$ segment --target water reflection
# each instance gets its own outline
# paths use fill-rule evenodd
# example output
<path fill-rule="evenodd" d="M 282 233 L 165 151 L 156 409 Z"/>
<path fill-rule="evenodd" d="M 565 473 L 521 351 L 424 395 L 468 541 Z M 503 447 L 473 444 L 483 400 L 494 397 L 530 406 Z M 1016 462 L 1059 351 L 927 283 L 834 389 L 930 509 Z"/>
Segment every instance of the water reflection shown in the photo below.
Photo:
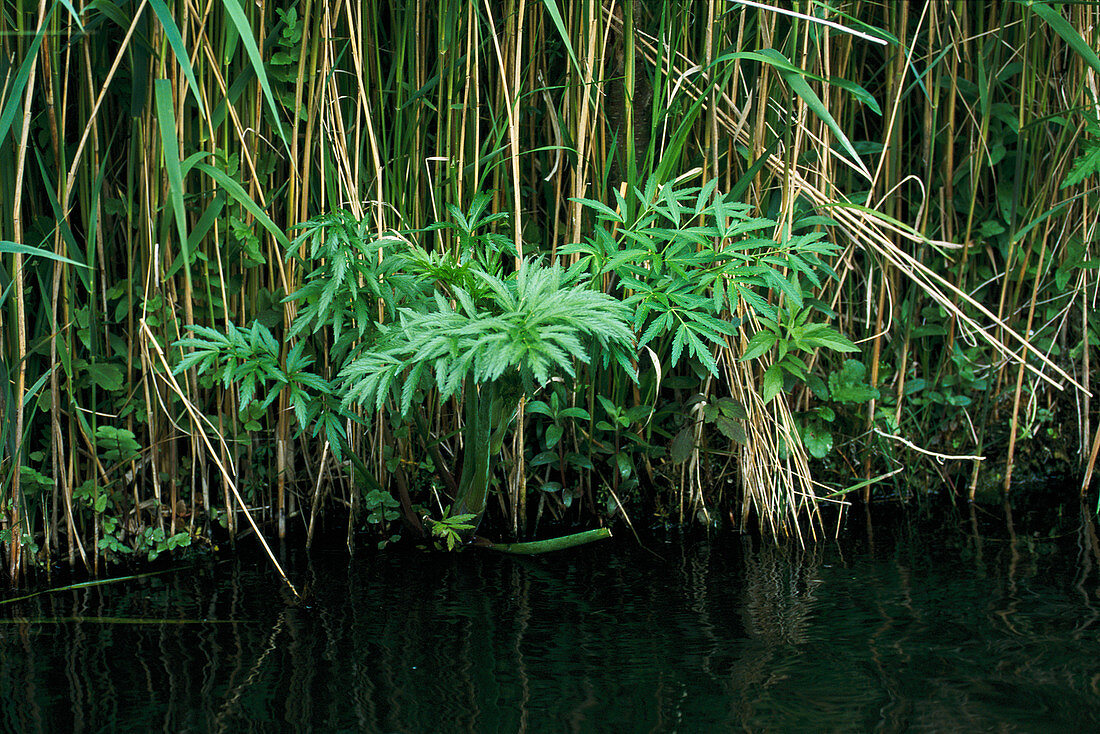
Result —
<path fill-rule="evenodd" d="M 1100 679 L 1097 602 L 1100 545 L 1091 513 L 1084 511 L 1077 532 L 1056 539 L 1006 531 L 1002 520 L 961 518 L 958 532 L 932 534 L 915 524 L 876 525 L 876 536 L 801 551 L 730 537 L 695 543 L 656 543 L 647 551 L 627 542 L 603 544 L 531 560 L 471 551 L 452 557 L 408 552 L 348 560 L 336 553 L 289 560 L 297 584 L 311 590 L 308 604 L 294 605 L 263 562 L 225 564 L 118 585 L 62 592 L 0 607 L 0 726 L 7 731 L 267 731 L 468 732 L 708 731 L 1095 730 L 1100 724 Z"/>

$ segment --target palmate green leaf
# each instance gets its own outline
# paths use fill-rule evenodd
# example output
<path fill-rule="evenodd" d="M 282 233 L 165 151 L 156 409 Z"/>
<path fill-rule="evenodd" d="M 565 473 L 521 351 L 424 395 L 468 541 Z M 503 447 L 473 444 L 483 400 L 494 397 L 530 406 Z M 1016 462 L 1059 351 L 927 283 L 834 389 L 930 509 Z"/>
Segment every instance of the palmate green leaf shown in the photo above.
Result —
<path fill-rule="evenodd" d="M 335 458 L 338 463 L 342 462 L 342 447 L 347 443 L 347 438 L 342 421 L 335 411 L 325 411 L 321 413 L 321 418 L 315 429 L 315 435 L 323 428 L 327 440 Z"/>
<path fill-rule="evenodd" d="M 634 248 L 636 249 L 626 249 L 619 251 L 613 256 L 607 259 L 605 263 L 600 270 L 600 274 L 613 272 L 621 268 L 643 260 L 648 252 L 643 250 Z"/>
<path fill-rule="evenodd" d="M 714 177 L 704 183 L 698 190 L 694 207 L 693 216 L 699 217 L 709 213 L 715 199 L 715 194 L 717 190 L 718 178 Z"/>
<path fill-rule="evenodd" d="M 662 288 L 655 292 L 662 292 L 679 312 L 694 314 L 705 314 L 711 310 L 711 302 L 709 298 L 692 292 L 690 284 L 682 282 L 674 286 Z"/>
<path fill-rule="evenodd" d="M 289 401 L 294 413 L 300 429 L 304 430 L 308 424 L 308 416 L 310 399 L 307 394 L 292 383 L 290 387 Z"/>
<path fill-rule="evenodd" d="M 385 340 L 377 347 L 374 361 L 359 359 L 340 372 L 339 380 L 349 390 L 346 404 L 375 405 L 379 410 L 387 395 L 380 393 L 396 375 L 414 369 L 406 383 L 402 408 L 411 408 L 409 395 L 425 366 L 430 366 L 441 397 L 445 399 L 461 390 L 467 375 L 480 384 L 519 374 L 525 383 L 543 384 L 556 372 L 574 375 L 574 361 L 586 362 L 591 358 L 583 340 L 591 338 L 617 356 L 632 345 L 634 335 L 626 323 L 627 308 L 608 295 L 588 289 L 585 284 L 565 285 L 565 271 L 558 267 L 542 267 L 528 261 L 508 281 L 475 268 L 471 273 L 485 287 L 481 295 L 455 291 L 461 310 L 457 312 L 442 294 L 420 305 L 426 311 L 402 310 L 400 326 L 389 329 Z"/>
<path fill-rule="evenodd" d="M 252 374 L 245 374 L 238 377 L 238 389 L 239 411 L 243 413 L 253 400 L 255 396 L 256 386 L 256 377 Z"/>
<path fill-rule="evenodd" d="M 213 350 L 196 350 L 186 354 L 173 369 L 173 374 L 179 374 L 190 369 L 195 368 L 198 374 L 202 375 L 211 370 L 216 370 L 217 352 Z M 215 372 L 216 377 L 219 373 Z"/>
<path fill-rule="evenodd" d="M 716 317 L 706 311 L 699 310 L 690 312 L 690 319 L 696 326 L 700 334 L 716 344 L 724 345 L 724 336 L 732 336 L 737 333 L 738 323 Z"/>
<path fill-rule="evenodd" d="M 671 312 L 666 311 L 657 318 L 653 320 L 643 333 L 638 342 L 639 349 L 649 343 L 654 339 L 666 334 L 671 326 L 672 316 Z"/>
<path fill-rule="evenodd" d="M 719 372 L 717 363 L 707 347 L 702 342 L 696 334 L 685 323 L 684 327 L 687 334 L 687 341 L 692 355 L 704 365 L 712 375 L 717 376 Z"/>
<path fill-rule="evenodd" d="M 803 300 L 802 289 L 795 283 L 790 282 L 794 279 L 794 273 L 791 273 L 790 279 L 783 277 L 776 269 L 768 269 L 764 274 L 765 281 L 771 286 L 782 292 L 790 301 L 792 307 L 796 309 L 801 309 Z"/>
<path fill-rule="evenodd" d="M 750 289 L 738 283 L 735 285 L 738 296 L 742 299 L 760 316 L 774 320 L 778 319 L 777 309 L 771 304 Z"/>
<path fill-rule="evenodd" d="M 581 204 L 597 212 L 599 218 L 608 221 L 622 224 L 624 221 L 619 214 L 603 203 L 595 200 L 579 197 L 570 197 L 570 201 Z"/>
<path fill-rule="evenodd" d="M 820 289 L 822 286 L 822 282 L 816 272 L 816 268 L 812 266 L 804 259 L 795 252 L 789 252 L 785 254 L 786 265 L 794 271 L 803 275 L 809 280 L 815 289 Z"/>
<path fill-rule="evenodd" d="M 675 331 L 672 345 L 671 358 L 671 366 L 675 367 L 678 362 L 685 344 L 687 330 L 682 323 Z"/>
<path fill-rule="evenodd" d="M 1100 173 L 1100 140 L 1081 140 L 1082 152 L 1074 162 L 1072 169 L 1066 174 L 1060 188 L 1064 189 L 1081 183 L 1087 179 Z"/>
<path fill-rule="evenodd" d="M 402 415 L 408 415 L 411 411 L 412 401 L 415 395 L 416 390 L 419 388 L 427 363 L 423 362 L 414 363 L 407 376 L 402 387 L 400 406 Z"/>

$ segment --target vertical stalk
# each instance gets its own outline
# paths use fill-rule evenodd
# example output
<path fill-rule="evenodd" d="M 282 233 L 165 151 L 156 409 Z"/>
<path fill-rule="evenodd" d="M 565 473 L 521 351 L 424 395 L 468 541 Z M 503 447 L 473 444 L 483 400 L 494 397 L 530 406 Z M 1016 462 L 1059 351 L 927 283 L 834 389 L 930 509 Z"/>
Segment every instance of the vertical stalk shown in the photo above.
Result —
<path fill-rule="evenodd" d="M 13 475 L 10 497 L 9 525 L 11 532 L 8 563 L 9 577 L 13 583 L 17 582 L 21 574 L 22 558 L 22 518 L 23 500 L 21 492 L 21 475 L 24 419 L 23 402 L 26 374 L 26 323 L 23 260 L 21 252 L 14 252 L 12 258 L 12 284 L 15 313 L 16 343 L 16 374 L 13 398 L 15 415 L 14 438 L 15 451 L 12 457 Z M 32 61 L 26 87 L 22 122 L 16 156 L 15 183 L 13 198 L 12 229 L 14 242 L 24 243 L 22 214 L 24 173 L 36 76 L 37 55 Z M 38 9 L 39 29 L 47 22 L 45 0 L 40 0 Z"/>

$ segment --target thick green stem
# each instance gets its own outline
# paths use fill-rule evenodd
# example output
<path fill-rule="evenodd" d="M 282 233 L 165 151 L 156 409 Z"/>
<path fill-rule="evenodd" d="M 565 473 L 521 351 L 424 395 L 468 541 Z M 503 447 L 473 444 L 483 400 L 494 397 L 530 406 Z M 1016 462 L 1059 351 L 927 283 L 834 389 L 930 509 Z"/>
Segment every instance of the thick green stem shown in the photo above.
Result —
<path fill-rule="evenodd" d="M 472 529 L 460 531 L 464 543 L 472 539 L 486 508 L 492 459 L 500 453 L 503 442 L 503 436 L 514 415 L 518 401 L 509 395 L 505 395 L 498 381 L 487 383 L 477 389 L 471 375 L 467 377 L 465 392 L 465 456 L 457 495 L 450 516 L 471 514 L 475 516 L 470 524 Z"/>
<path fill-rule="evenodd" d="M 546 540 L 515 543 L 493 543 L 489 541 L 479 542 L 478 546 L 510 554 L 529 555 L 535 555 L 565 549 L 611 537 L 611 532 L 607 527 Z"/>
<path fill-rule="evenodd" d="M 483 385 L 479 391 L 471 376 L 467 380 L 464 399 L 465 406 L 465 446 L 462 473 L 459 484 L 459 490 L 450 515 L 474 514 L 476 518 L 470 523 L 474 527 L 462 533 L 464 543 L 472 537 L 484 513 L 487 500 L 490 462 L 491 408 L 495 386 L 491 384 Z"/>

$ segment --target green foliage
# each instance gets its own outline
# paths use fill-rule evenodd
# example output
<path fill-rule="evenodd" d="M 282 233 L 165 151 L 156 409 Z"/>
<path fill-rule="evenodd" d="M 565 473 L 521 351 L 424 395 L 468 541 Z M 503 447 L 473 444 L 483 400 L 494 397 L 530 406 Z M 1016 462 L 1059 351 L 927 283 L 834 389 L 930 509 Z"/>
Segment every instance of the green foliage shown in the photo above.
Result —
<path fill-rule="evenodd" d="M 453 515 L 448 514 L 441 519 L 437 520 L 426 518 L 431 536 L 438 539 L 444 543 L 448 551 L 453 551 L 457 545 L 463 542 L 466 533 L 472 531 L 477 527 L 474 521 L 478 518 L 476 513 L 466 513 Z"/>
<path fill-rule="evenodd" d="M 188 532 L 182 531 L 168 536 L 163 529 L 159 528 L 146 527 L 135 539 L 134 553 L 145 554 L 146 559 L 151 562 L 161 555 L 179 548 L 184 548 L 190 546 L 192 539 Z"/>
<path fill-rule="evenodd" d="M 301 232 L 288 249 L 287 260 L 295 260 L 308 271 L 301 288 L 288 296 L 286 300 L 299 302 L 300 311 L 288 334 L 292 338 L 303 333 L 315 333 L 323 328 L 331 330 L 334 356 L 339 359 L 348 352 L 352 340 L 370 337 L 378 319 L 377 308 L 381 301 L 388 309 L 388 316 L 393 317 L 395 306 L 401 299 L 418 293 L 410 274 L 398 272 L 403 258 L 394 254 L 395 246 L 403 243 L 396 235 L 376 237 L 371 233 L 368 224 L 357 220 L 345 209 L 314 218 L 300 225 Z"/>
<path fill-rule="evenodd" d="M 809 354 L 820 348 L 843 352 L 857 352 L 858 350 L 852 342 L 828 325 L 808 322 L 814 309 L 804 308 L 797 312 L 780 311 L 777 320 L 760 316 L 759 321 L 763 328 L 750 339 L 743 355 L 742 360 L 756 359 L 775 348 L 774 360 L 764 373 L 762 396 L 767 403 L 784 389 L 784 374 L 803 381 L 810 379 L 805 361 L 795 352 Z"/>
<path fill-rule="evenodd" d="M 382 410 L 389 400 L 399 416 L 409 416 L 433 387 L 442 401 L 463 392 L 467 411 L 466 457 L 457 505 L 480 520 L 489 479 L 489 457 L 498 453 L 520 396 L 548 383 L 553 375 L 576 376 L 577 364 L 589 364 L 597 353 L 602 366 L 613 364 L 633 377 L 630 356 L 635 337 L 628 323 L 629 309 L 614 297 L 592 289 L 577 268 L 569 271 L 532 260 L 523 261 L 515 272 L 503 274 L 501 255 L 508 252 L 507 239 L 484 229 L 503 217 L 484 216 L 490 197 L 477 196 L 468 215 L 450 207 L 451 220 L 426 230 L 455 236 L 454 253 L 429 252 L 405 243 L 404 235 L 377 237 L 347 212 L 340 211 L 308 221 L 287 252 L 309 270 L 304 286 L 286 299 L 301 303 L 301 313 L 289 333 L 299 340 L 284 354 L 272 331 L 258 320 L 246 329 L 229 324 L 224 331 L 200 326 L 175 344 L 185 352 L 174 371 L 193 369 L 201 376 L 237 388 L 242 415 L 254 404 L 264 411 L 286 389 L 301 430 L 325 431 L 338 458 L 345 440 L 341 421 L 354 418 L 353 409 Z M 337 375 L 333 381 L 315 373 L 315 359 L 307 354 L 308 335 L 330 330 Z M 377 522 L 392 520 L 384 503 L 369 510 Z M 465 532 L 477 527 L 449 526 Z M 379 307 L 390 320 L 379 320 Z"/>
<path fill-rule="evenodd" d="M 281 25 L 276 42 L 276 51 L 271 55 L 266 67 L 271 84 L 272 92 L 276 99 L 282 103 L 284 109 L 292 111 L 302 120 L 308 120 L 305 107 L 295 109 L 294 86 L 297 79 L 299 59 L 303 34 L 303 24 L 296 8 L 292 7 L 286 10 L 275 8 L 275 12 Z"/>
<path fill-rule="evenodd" d="M 728 397 L 722 397 L 714 401 L 707 402 L 703 407 L 703 416 L 705 421 L 712 424 L 728 439 L 740 445 L 746 445 L 748 441 L 747 436 L 742 422 L 747 419 L 747 413 L 745 407 L 738 401 Z"/>
<path fill-rule="evenodd" d="M 500 275 L 503 255 L 516 256 L 512 240 L 495 229 L 496 225 L 509 219 L 508 213 L 494 212 L 490 208 L 493 198 L 489 193 L 481 192 L 474 196 L 465 215 L 455 204 L 447 204 L 446 209 L 450 216 L 425 228 L 425 232 L 439 231 L 444 237 L 450 232 L 455 241 L 446 249 L 451 253 L 456 253 L 458 257 L 448 256 L 441 259 L 446 265 L 460 267 L 464 263 L 469 263 L 486 272 Z M 452 283 L 468 288 L 473 285 L 469 279 L 460 277 L 457 269 L 443 272 L 435 279 L 438 286 L 443 286 Z M 410 258 L 424 260 L 425 250 L 415 249 L 409 253 Z"/>
<path fill-rule="evenodd" d="M 730 397 L 711 399 L 699 392 L 684 403 L 681 414 L 684 419 L 683 426 L 674 434 L 669 446 L 669 457 L 673 464 L 682 464 L 688 460 L 696 448 L 696 431 L 699 423 L 713 427 L 728 440 L 741 445 L 749 443 L 743 422 L 747 419 L 746 409 L 740 402 Z"/>
<path fill-rule="evenodd" d="M 540 414 L 545 416 L 551 421 L 546 429 L 546 448 L 551 449 L 555 448 L 573 421 L 590 421 L 591 417 L 587 410 L 574 406 L 564 406 L 560 397 L 559 391 L 555 390 L 550 394 L 549 403 L 539 400 L 533 400 L 527 403 L 526 409 L 529 414 Z"/>
<path fill-rule="evenodd" d="M 192 326 L 193 336 L 176 341 L 176 346 L 187 351 L 174 369 L 175 374 L 194 368 L 199 375 L 208 375 L 224 387 L 235 385 L 238 390 L 240 411 L 243 416 L 255 400 L 261 411 L 267 409 L 283 389 L 288 390 L 290 403 L 299 425 L 303 430 L 315 419 L 319 418 L 326 397 L 333 393 L 332 385 L 311 369 L 315 359 L 305 354 L 305 342 L 299 342 L 290 349 L 283 361 L 280 357 L 280 346 L 268 328 L 256 320 L 248 329 L 228 323 L 224 331 L 202 326 Z M 324 422 L 325 429 L 340 432 L 339 425 Z M 333 440 L 333 446 L 338 448 L 338 442 Z"/>
<path fill-rule="evenodd" d="M 96 513 L 102 513 L 107 510 L 109 506 L 113 506 L 112 496 L 93 479 L 87 479 L 80 486 L 74 489 L 73 494 L 74 499 L 80 504 L 82 504 Z"/>
<path fill-rule="evenodd" d="M 30 497 L 36 496 L 53 488 L 55 484 L 54 480 L 44 475 L 40 472 L 32 467 L 27 465 L 20 466 L 21 478 L 21 490 L 25 496 Z"/>
<path fill-rule="evenodd" d="M 803 444 L 811 456 L 820 459 L 825 459 L 834 448 L 834 428 L 844 427 L 844 432 L 865 420 L 865 411 L 861 409 L 870 401 L 882 398 L 880 391 L 867 383 L 867 368 L 862 362 L 848 358 L 840 369 L 830 372 L 825 382 L 813 374 L 807 381 L 808 386 L 822 403 L 801 416 L 799 428 Z"/>
<path fill-rule="evenodd" d="M 95 434 L 97 447 L 102 458 L 110 464 L 132 461 L 139 457 L 141 447 L 132 431 L 105 425 L 101 425 L 96 428 Z"/>
<path fill-rule="evenodd" d="M 845 361 L 843 367 L 838 371 L 830 373 L 828 380 L 830 398 L 836 402 L 861 404 L 880 397 L 879 389 L 870 386 L 866 381 L 867 367 L 860 361 L 850 359 Z"/>
<path fill-rule="evenodd" d="M 400 503 L 387 492 L 380 489 L 373 489 L 363 497 L 364 507 L 367 513 L 366 522 L 382 532 L 392 522 L 400 517 L 399 507 Z M 400 533 L 392 533 L 378 542 L 377 546 L 380 550 L 391 542 L 397 542 L 400 538 Z"/>
<path fill-rule="evenodd" d="M 380 339 L 368 353 L 345 366 L 338 375 L 346 404 L 354 403 L 379 411 L 393 389 L 400 386 L 399 412 L 408 414 L 417 389 L 429 386 L 431 376 L 442 400 L 456 394 L 468 378 L 470 386 L 515 377 L 526 391 L 547 383 L 554 372 L 575 376 L 575 362 L 589 363 L 589 345 L 597 346 L 607 362 L 609 356 L 629 371 L 627 352 L 634 338 L 626 323 L 627 312 L 623 305 L 605 294 L 594 291 L 557 266 L 546 267 L 527 260 L 507 281 L 475 268 L 470 273 L 482 287 L 480 298 L 453 284 L 454 303 L 438 292 L 420 307 L 424 310 L 402 309 L 397 324 L 380 326 Z"/>
<path fill-rule="evenodd" d="M 745 358 L 757 357 L 781 339 L 790 348 L 811 350 L 819 346 L 855 350 L 851 343 L 827 326 L 806 324 L 810 309 L 804 309 L 804 287 L 820 287 L 824 279 L 836 275 L 825 259 L 839 252 L 819 231 L 787 236 L 780 241 L 759 234 L 780 229 L 774 220 L 751 215 L 750 207 L 717 190 L 717 178 L 699 187 L 682 187 L 650 178 L 643 190 L 633 190 L 633 203 L 616 194 L 617 210 L 591 199 L 578 200 L 595 211 L 599 223 L 591 239 L 562 249 L 564 253 L 579 255 L 579 265 L 598 275 L 615 274 L 625 294 L 624 302 L 633 309 L 633 326 L 640 335 L 638 348 L 669 339 L 655 351 L 669 356 L 669 366 L 674 369 L 685 353 L 715 376 L 719 370 L 712 351 L 726 347 L 726 338 L 736 333 L 741 319 L 734 317 L 742 302 L 780 333 L 781 311 L 762 294 L 773 288 L 799 311 L 783 333 L 761 349 L 759 341 L 750 345 L 755 351 Z M 799 362 L 788 359 L 788 368 L 797 370 Z M 636 211 L 636 216 L 628 220 L 627 211 Z M 807 219 L 800 226 L 819 222 Z"/>
<path fill-rule="evenodd" d="M 1062 189 L 1083 183 L 1087 178 L 1100 175 L 1100 120 L 1090 116 L 1086 121 L 1087 136 L 1081 140 L 1081 152 L 1075 161 L 1070 171 L 1066 174 L 1061 186 Z"/>

